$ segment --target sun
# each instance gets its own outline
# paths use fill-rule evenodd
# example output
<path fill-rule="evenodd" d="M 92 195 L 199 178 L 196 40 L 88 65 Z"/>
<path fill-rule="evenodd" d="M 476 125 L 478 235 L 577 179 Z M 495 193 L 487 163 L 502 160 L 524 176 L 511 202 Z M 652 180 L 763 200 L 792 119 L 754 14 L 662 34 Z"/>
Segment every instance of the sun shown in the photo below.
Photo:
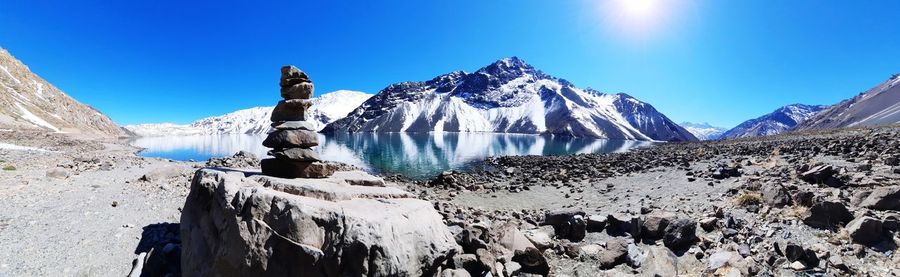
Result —
<path fill-rule="evenodd" d="M 595 2 L 600 12 L 598 17 L 603 25 L 610 28 L 627 37 L 636 38 L 646 38 L 653 37 L 667 24 L 675 9 L 682 4 L 689 1 L 655 0 L 605 0 Z"/>
<path fill-rule="evenodd" d="M 641 19 L 645 20 L 649 17 L 655 16 L 656 12 L 660 5 L 660 0 L 615 0 L 618 7 L 622 14 L 633 19 Z"/>

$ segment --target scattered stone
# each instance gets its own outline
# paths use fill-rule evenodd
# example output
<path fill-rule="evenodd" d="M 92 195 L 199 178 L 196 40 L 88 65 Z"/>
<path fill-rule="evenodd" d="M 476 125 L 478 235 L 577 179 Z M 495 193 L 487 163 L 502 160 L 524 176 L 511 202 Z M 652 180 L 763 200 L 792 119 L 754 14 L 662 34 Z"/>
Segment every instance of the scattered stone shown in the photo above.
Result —
<path fill-rule="evenodd" d="M 597 262 L 601 269 L 609 269 L 614 267 L 625 262 L 628 252 L 628 248 L 629 242 L 623 239 L 618 238 L 610 240 L 606 244 L 606 249 L 599 254 Z"/>
<path fill-rule="evenodd" d="M 47 170 L 45 174 L 47 178 L 61 179 L 65 179 L 69 177 L 71 173 L 67 170 L 62 168 L 53 168 L 48 170 Z"/>
<path fill-rule="evenodd" d="M 678 263 L 677 261 L 678 257 L 669 249 L 665 247 L 655 246 L 650 246 L 647 252 L 646 258 L 640 269 L 643 276 L 675 276 L 679 275 L 678 270 Z"/>
<path fill-rule="evenodd" d="M 577 242 L 583 240 L 586 234 L 586 230 L 587 224 L 584 218 L 585 213 L 577 210 L 558 210 L 554 211 L 546 212 L 543 224 L 553 226 L 555 235 L 560 238 L 562 238 Z"/>
<path fill-rule="evenodd" d="M 891 186 L 887 187 L 880 187 L 873 190 L 860 204 L 861 207 L 864 207 L 877 210 L 889 210 L 900 211 L 900 186 Z"/>
<path fill-rule="evenodd" d="M 847 224 L 846 229 L 851 239 L 856 243 L 873 246 L 882 240 L 883 229 L 882 222 L 874 218 L 866 216 L 863 216 L 852 221 Z"/>
<path fill-rule="evenodd" d="M 821 229 L 836 229 L 845 225 L 853 219 L 853 215 L 849 211 L 842 203 L 836 202 L 824 201 L 815 204 L 805 212 L 802 219 L 804 223 L 810 226 Z"/>
<path fill-rule="evenodd" d="M 762 193 L 763 201 L 767 204 L 771 206 L 780 208 L 791 204 L 791 198 L 786 188 L 778 184 L 769 184 L 762 187 Z"/>
<path fill-rule="evenodd" d="M 602 232 L 606 225 L 607 216 L 597 215 L 591 215 L 586 218 L 586 231 L 589 232 Z"/>
<path fill-rule="evenodd" d="M 668 212 L 655 212 L 650 214 L 643 220 L 641 230 L 641 238 L 654 240 L 662 238 L 669 223 L 676 220 L 676 215 L 672 213 Z"/>
<path fill-rule="evenodd" d="M 688 248 L 691 245 L 698 240 L 696 233 L 696 222 L 690 219 L 679 219 L 672 222 L 666 227 L 664 236 L 663 237 L 663 244 L 673 250 L 679 250 Z"/>
<path fill-rule="evenodd" d="M 245 151 L 239 151 L 230 157 L 220 158 L 211 158 L 207 161 L 206 166 L 209 167 L 216 167 L 239 168 L 257 168 L 260 166 L 260 162 L 256 155 L 252 153 Z"/>

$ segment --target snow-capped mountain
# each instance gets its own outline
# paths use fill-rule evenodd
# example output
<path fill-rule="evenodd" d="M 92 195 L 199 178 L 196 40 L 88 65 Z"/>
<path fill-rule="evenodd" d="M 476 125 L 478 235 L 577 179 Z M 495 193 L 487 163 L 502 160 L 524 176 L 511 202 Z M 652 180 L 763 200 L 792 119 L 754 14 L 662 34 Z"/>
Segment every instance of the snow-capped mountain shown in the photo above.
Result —
<path fill-rule="evenodd" d="M 696 137 L 701 140 L 713 140 L 717 139 L 727 130 L 726 128 L 718 127 L 713 126 L 707 123 L 699 123 L 683 122 L 679 124 Z"/>
<path fill-rule="evenodd" d="M 74 133 L 99 137 L 116 137 L 127 136 L 126 132 L 114 123 L 110 118 L 96 110 L 75 100 L 39 76 L 30 71 L 28 67 L 4 49 L 0 47 L 0 129 L 29 129 L 63 133 Z"/>
<path fill-rule="evenodd" d="M 845 100 L 823 111 L 797 126 L 797 130 L 870 126 L 900 123 L 900 74 L 894 74 L 891 78 L 873 88 L 850 99 Z"/>
<path fill-rule="evenodd" d="M 651 106 L 626 94 L 606 94 L 590 89 L 580 89 L 565 80 L 545 74 L 518 58 L 514 57 L 500 60 L 473 73 L 458 71 L 445 74 L 425 82 L 406 82 L 390 85 L 364 103 L 345 117 L 326 126 L 323 132 L 484 132 L 568 135 L 572 136 L 637 140 L 681 141 L 696 140 L 694 136 Z"/>
<path fill-rule="evenodd" d="M 271 129 L 270 117 L 274 107 L 258 107 L 239 110 L 228 114 L 200 119 L 188 125 L 182 125 L 169 123 L 151 124 L 128 125 L 124 127 L 139 136 L 169 136 L 227 134 L 265 134 Z M 318 129 L 322 129 L 325 125 L 341 118 L 372 96 L 362 92 L 343 90 L 324 94 L 319 97 L 312 99 L 313 104 L 307 112 L 307 119 L 315 124 Z"/>
<path fill-rule="evenodd" d="M 746 121 L 731 129 L 725 132 L 720 138 L 725 139 L 732 139 L 739 138 L 763 136 L 779 134 L 792 129 L 800 123 L 808 119 L 828 107 L 823 105 L 815 105 L 791 104 L 780 108 L 770 113 L 757 118 Z"/>

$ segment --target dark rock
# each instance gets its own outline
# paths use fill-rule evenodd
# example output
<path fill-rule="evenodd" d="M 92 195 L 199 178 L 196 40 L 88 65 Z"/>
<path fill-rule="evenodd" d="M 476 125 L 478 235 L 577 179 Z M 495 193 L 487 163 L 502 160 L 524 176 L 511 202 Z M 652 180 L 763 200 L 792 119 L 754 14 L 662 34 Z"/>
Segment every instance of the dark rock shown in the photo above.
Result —
<path fill-rule="evenodd" d="M 308 148 L 316 146 L 319 144 L 318 138 L 318 134 L 312 131 L 302 130 L 276 130 L 268 135 L 266 139 L 263 142 L 263 146 L 270 148 Z"/>
<path fill-rule="evenodd" d="M 880 187 L 873 190 L 860 204 L 861 207 L 864 207 L 877 210 L 891 210 L 900 211 L 900 186 L 891 186 L 887 187 Z"/>
<path fill-rule="evenodd" d="M 855 219 L 847 224 L 846 229 L 853 242 L 865 245 L 869 245 L 871 246 L 876 244 L 882 240 L 883 230 L 882 222 L 872 217 L 865 216 Z"/>
<path fill-rule="evenodd" d="M 762 195 L 763 201 L 767 204 L 771 206 L 780 208 L 791 204 L 791 198 L 786 188 L 781 185 L 777 184 L 769 184 L 762 187 Z"/>
<path fill-rule="evenodd" d="M 804 172 L 799 174 L 799 178 L 809 183 L 818 184 L 823 184 L 827 185 L 831 187 L 840 187 L 844 185 L 844 182 L 835 176 L 837 174 L 837 170 L 830 165 L 820 165 L 811 168 Z"/>
<path fill-rule="evenodd" d="M 320 162 L 307 162 L 293 161 L 274 158 L 264 159 L 261 162 L 261 172 L 265 175 L 282 178 L 325 178 L 333 175 L 337 168 L 332 164 Z"/>
<path fill-rule="evenodd" d="M 524 250 L 515 250 L 512 261 L 521 265 L 521 272 L 526 273 L 539 274 L 545 276 L 549 274 L 550 268 L 545 258 L 539 250 L 533 247 L 529 247 Z"/>
<path fill-rule="evenodd" d="M 554 227 L 555 236 L 577 242 L 583 240 L 586 234 L 586 228 L 587 224 L 584 218 L 585 213 L 583 211 L 573 210 L 558 210 L 545 213 L 544 225 L 550 225 Z"/>
<path fill-rule="evenodd" d="M 591 215 L 586 218 L 587 227 L 586 225 L 586 228 L 587 232 L 601 232 L 604 228 L 606 225 L 607 217 L 599 215 Z"/>
<path fill-rule="evenodd" d="M 806 207 L 811 207 L 814 203 L 815 195 L 813 192 L 805 191 L 800 191 L 796 193 L 795 193 L 793 197 L 793 199 L 797 205 L 800 205 Z"/>
<path fill-rule="evenodd" d="M 815 204 L 807 211 L 805 213 L 802 220 L 806 224 L 813 227 L 821 229 L 829 229 L 833 230 L 844 225 L 854 219 L 854 217 L 842 203 L 836 202 L 823 201 Z"/>
<path fill-rule="evenodd" d="M 697 223 L 693 220 L 689 219 L 679 219 L 672 222 L 666 227 L 663 239 L 664 245 L 674 250 L 681 250 L 688 247 L 698 240 L 696 233 L 696 227 Z"/>
<path fill-rule="evenodd" d="M 709 232 L 713 231 L 717 227 L 718 219 L 714 217 L 708 217 L 704 219 L 699 221 L 699 223 L 701 227 L 704 231 Z"/>
<path fill-rule="evenodd" d="M 642 223 L 641 230 L 641 238 L 654 240 L 662 238 L 665 230 L 669 223 L 676 220 L 676 215 L 672 213 L 668 212 L 655 212 L 645 217 Z"/>
<path fill-rule="evenodd" d="M 627 215 L 623 214 L 611 214 L 607 216 L 607 226 L 606 230 L 609 235 L 616 236 L 623 236 L 628 235 L 636 240 L 640 238 L 641 222 L 640 218 Z"/>
<path fill-rule="evenodd" d="M 245 151 L 239 151 L 230 157 L 220 158 L 211 158 L 207 161 L 206 166 L 209 167 L 218 167 L 241 168 L 257 168 L 260 166 L 260 162 L 256 155 L 252 153 Z"/>
<path fill-rule="evenodd" d="M 313 150 L 305 148 L 288 148 L 286 149 L 274 149 L 269 151 L 268 154 L 276 158 L 289 160 L 300 161 L 321 161 L 319 155 Z"/>
<path fill-rule="evenodd" d="M 798 245 L 789 243 L 784 247 L 783 253 L 786 259 L 790 262 L 792 262 L 805 259 L 806 253 L 804 248 Z"/>

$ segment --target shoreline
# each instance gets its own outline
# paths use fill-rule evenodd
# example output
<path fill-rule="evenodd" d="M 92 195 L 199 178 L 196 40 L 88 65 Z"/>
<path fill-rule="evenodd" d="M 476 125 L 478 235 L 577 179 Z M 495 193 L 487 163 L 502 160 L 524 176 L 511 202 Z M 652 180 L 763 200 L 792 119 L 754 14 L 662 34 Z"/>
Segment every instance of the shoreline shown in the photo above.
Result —
<path fill-rule="evenodd" d="M 624 241 L 644 257 L 664 246 L 660 241 L 633 234 L 587 231 L 582 235 L 566 233 L 546 224 L 549 215 L 561 213 L 610 224 L 610 219 L 632 218 L 641 222 L 660 218 L 693 220 L 699 240 L 674 256 L 680 274 L 707 272 L 710 257 L 726 252 L 741 253 L 739 272 L 776 274 L 794 271 L 795 263 L 770 255 L 788 243 L 813 252 L 824 262 L 801 269 L 807 272 L 837 272 L 883 276 L 897 270 L 896 244 L 900 244 L 897 231 L 887 231 L 881 246 L 865 246 L 847 237 L 846 224 L 827 231 L 804 223 L 810 208 L 798 202 L 798 193 L 809 193 L 817 200 L 837 202 L 849 209 L 855 218 L 872 217 L 889 226 L 897 217 L 897 210 L 880 210 L 859 206 L 858 198 L 879 188 L 895 188 L 900 180 L 900 167 L 887 165 L 899 154 L 900 127 L 886 127 L 819 131 L 740 140 L 664 143 L 620 153 L 549 156 L 504 156 L 487 158 L 480 170 L 447 172 L 426 180 L 414 180 L 398 175 L 383 176 L 386 180 L 433 204 L 453 232 L 483 231 L 487 243 L 497 239 L 512 226 L 539 247 L 548 267 L 554 274 L 593 275 L 639 274 L 646 269 L 624 261 L 601 270 L 604 256 L 614 250 L 609 243 Z M 168 224 L 177 224 L 193 172 L 206 166 L 206 162 L 186 162 L 137 156 L 140 150 L 120 140 L 92 140 L 32 132 L 1 132 L 0 142 L 55 151 L 46 153 L 0 149 L 0 160 L 17 168 L 0 174 L 0 192 L 10 212 L 0 215 L 0 254 L 0 275 L 121 275 L 128 272 L 140 246 Z M 802 181 L 800 169 L 811 162 L 842 168 L 835 173 L 844 183 L 840 188 Z M 760 198 L 748 205 L 736 202 L 749 194 Z"/>

